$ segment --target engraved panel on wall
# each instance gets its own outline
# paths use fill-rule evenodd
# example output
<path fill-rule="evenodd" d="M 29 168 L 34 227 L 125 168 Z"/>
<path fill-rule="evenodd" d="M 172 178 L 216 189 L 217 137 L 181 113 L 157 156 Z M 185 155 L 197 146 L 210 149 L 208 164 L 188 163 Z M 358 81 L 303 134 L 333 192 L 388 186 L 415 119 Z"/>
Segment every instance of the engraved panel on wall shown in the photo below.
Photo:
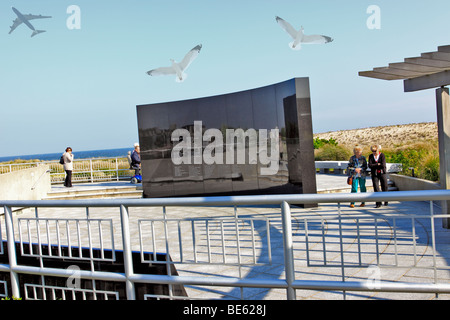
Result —
<path fill-rule="evenodd" d="M 315 181 L 302 181 L 303 171 L 315 172 L 314 162 L 310 157 L 300 157 L 301 152 L 314 152 L 310 148 L 313 144 L 311 117 L 301 118 L 300 115 L 310 113 L 309 82 L 308 78 L 297 78 L 269 86 L 240 92 L 189 100 L 137 106 L 139 137 L 141 148 L 142 168 L 144 197 L 196 196 L 217 195 L 302 193 L 305 183 L 315 192 Z M 297 93 L 301 95 L 302 114 L 299 110 Z"/>

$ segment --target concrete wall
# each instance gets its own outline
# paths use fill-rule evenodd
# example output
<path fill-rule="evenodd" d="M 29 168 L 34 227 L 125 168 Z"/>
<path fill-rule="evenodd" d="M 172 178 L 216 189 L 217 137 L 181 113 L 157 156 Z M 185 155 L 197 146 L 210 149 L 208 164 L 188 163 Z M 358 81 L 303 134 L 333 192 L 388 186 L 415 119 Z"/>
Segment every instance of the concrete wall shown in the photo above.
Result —
<path fill-rule="evenodd" d="M 394 182 L 395 186 L 401 191 L 426 190 L 436 190 L 441 189 L 441 184 L 430 181 L 422 179 L 391 173 L 389 175 L 389 179 Z"/>
<path fill-rule="evenodd" d="M 47 194 L 51 189 L 50 174 L 48 165 L 39 165 L 38 167 L 30 168 L 3 174 L 0 174 L 0 200 L 40 200 L 47 195 Z"/>
<path fill-rule="evenodd" d="M 345 174 L 347 170 L 348 162 L 349 161 L 315 161 L 315 167 L 317 172 L 318 169 L 320 173 L 330 173 L 330 169 L 334 169 L 333 173 L 336 174 Z M 397 173 L 402 171 L 402 164 L 400 163 L 386 163 L 386 168 L 388 173 Z M 370 168 L 366 171 L 370 172 Z"/>

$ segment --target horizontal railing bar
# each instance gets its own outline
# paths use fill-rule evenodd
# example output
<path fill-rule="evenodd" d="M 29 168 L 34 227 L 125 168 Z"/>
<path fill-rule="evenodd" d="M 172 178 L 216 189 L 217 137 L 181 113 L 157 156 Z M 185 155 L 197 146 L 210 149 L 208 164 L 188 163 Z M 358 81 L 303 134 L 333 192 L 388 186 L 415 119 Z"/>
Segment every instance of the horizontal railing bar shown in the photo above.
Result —
<path fill-rule="evenodd" d="M 450 284 L 428 284 L 416 283 L 372 281 L 329 281 L 307 280 L 294 280 L 291 286 L 295 289 L 312 290 L 317 290 L 321 291 L 328 290 L 351 291 L 368 291 L 391 292 L 420 293 L 450 293 Z M 264 279 L 260 280 L 256 279 L 222 278 L 210 277 L 206 278 L 198 277 L 171 276 L 161 275 L 134 275 L 129 278 L 136 282 L 170 284 L 216 286 L 248 287 L 259 288 L 278 288 L 282 289 L 288 287 L 287 281 L 281 279 L 269 280 Z"/>
<path fill-rule="evenodd" d="M 128 160 L 125 155 L 120 157 L 112 157 L 94 158 L 76 159 L 73 161 L 74 167 L 72 179 L 74 183 L 89 182 L 122 180 L 129 180 L 133 175 L 131 172 L 135 169 L 130 169 Z M 59 162 L 59 160 L 52 160 L 50 161 L 46 161 L 22 163 L 0 164 L 0 174 L 19 171 L 25 169 L 37 167 L 41 165 L 48 165 L 50 169 L 50 174 L 51 184 L 58 184 L 63 182 L 65 174 L 63 167 Z M 97 173 L 107 174 L 104 176 L 98 176 Z"/>
<path fill-rule="evenodd" d="M 382 212 L 377 215 L 366 215 L 360 214 L 362 215 L 354 217 L 352 216 L 343 216 L 339 219 L 344 220 L 362 220 L 363 222 L 367 220 L 379 220 L 402 219 L 412 219 L 410 218 L 419 219 L 442 218 L 448 218 L 449 215 L 445 214 L 435 214 L 431 215 L 417 214 L 407 214 L 401 213 L 391 214 L 389 213 L 386 217 Z M 335 213 L 331 213 L 320 217 L 307 217 L 308 222 L 312 221 L 313 222 L 319 222 L 323 220 L 333 220 L 334 216 L 336 216 L 336 221 L 339 214 Z M 256 220 L 263 220 L 258 218 L 253 218 Z"/>
<path fill-rule="evenodd" d="M 11 269 L 9 265 L 1 264 L 0 265 L 0 272 L 7 272 L 11 271 Z"/>
<path fill-rule="evenodd" d="M 125 155 L 123 156 L 110 157 L 92 158 L 82 158 L 74 159 L 73 163 L 78 162 L 87 162 L 91 160 L 93 161 L 102 160 L 121 160 L 125 162 L 127 161 L 127 156 Z M 41 161 L 32 162 L 20 163 L 11 163 L 5 164 L 7 163 L 0 164 L 0 166 L 11 166 L 9 165 L 16 166 L 34 165 L 36 166 L 41 164 L 45 164 L 50 163 L 59 164 L 59 160 L 45 160 Z"/>
<path fill-rule="evenodd" d="M 267 279 L 263 280 L 253 279 L 226 278 L 212 277 L 194 277 L 176 276 L 162 275 L 140 274 L 133 274 L 127 277 L 122 273 L 115 273 L 100 271 L 77 270 L 77 276 L 83 279 L 98 280 L 126 282 L 126 280 L 143 283 L 166 284 L 200 285 L 211 286 L 225 286 L 238 287 L 243 286 L 247 287 L 282 288 L 286 288 L 288 284 L 283 280 L 273 280 Z M 72 272 L 66 269 L 46 268 L 27 266 L 18 266 L 11 269 L 15 272 L 25 274 L 37 274 L 46 276 L 67 277 L 73 276 Z"/>
<path fill-rule="evenodd" d="M 372 281 L 329 281 L 307 280 L 294 280 L 291 286 L 295 289 L 326 291 L 332 290 L 347 291 L 405 292 L 406 293 L 450 293 L 450 284 L 431 284 L 398 282 Z M 207 277 L 208 278 L 198 277 L 175 276 L 161 275 L 133 274 L 128 277 L 129 281 L 154 284 L 170 284 L 237 287 L 268 288 L 277 288 L 284 289 L 288 287 L 286 280 L 276 279 L 250 279 Z M 47 276 L 68 277 L 72 276 L 72 272 L 65 269 L 44 268 L 25 266 L 18 266 L 11 269 L 17 273 L 30 274 L 39 274 Z M 127 280 L 126 276 L 122 273 L 113 273 L 101 271 L 97 271 L 93 272 L 84 270 L 78 270 L 77 274 L 80 278 L 123 282 Z"/>
<path fill-rule="evenodd" d="M 209 277 L 178 276 L 159 275 L 135 274 L 129 277 L 129 279 L 135 282 L 154 284 L 169 284 L 192 285 L 215 286 L 238 287 L 268 288 L 287 288 L 287 284 L 285 280 L 279 279 L 249 279 L 231 278 Z"/>
<path fill-rule="evenodd" d="M 118 207 L 122 205 L 126 207 L 159 206 L 217 206 L 240 205 L 279 205 L 284 201 L 293 204 L 339 203 L 343 202 L 362 201 L 366 202 L 389 201 L 429 201 L 450 200 L 450 190 L 420 190 L 418 191 L 400 191 L 384 192 L 362 193 L 344 193 L 322 194 L 296 194 L 274 195 L 238 196 L 208 197 L 200 197 L 158 198 L 128 199 L 98 199 L 76 200 L 0 200 L 0 206 L 15 207 Z"/>
<path fill-rule="evenodd" d="M 328 290 L 351 291 L 389 292 L 420 293 L 450 293 L 450 284 L 417 283 L 399 282 L 369 281 L 326 281 L 304 280 L 297 280 L 293 282 L 293 287 L 296 289 L 311 290 Z"/>
<path fill-rule="evenodd" d="M 63 277 L 67 277 L 75 276 L 73 272 L 67 269 L 61 269 L 45 267 L 45 268 L 29 266 L 17 265 L 19 266 L 11 267 L 12 271 L 23 274 L 28 274 L 50 276 Z M 124 282 L 126 281 L 126 277 L 124 273 L 120 273 L 100 271 L 77 270 L 76 276 L 85 279 L 94 280 L 115 281 Z"/>
<path fill-rule="evenodd" d="M 227 222 L 235 222 L 235 220 L 255 221 L 268 220 L 267 218 L 262 218 L 244 217 L 240 218 L 232 217 L 208 217 L 204 218 L 203 217 L 199 218 L 166 218 L 168 219 L 160 218 L 154 218 L 156 219 L 149 218 L 139 219 L 140 222 L 166 222 L 164 221 L 171 222 L 201 222 L 205 221 L 220 222 L 220 221 Z"/>

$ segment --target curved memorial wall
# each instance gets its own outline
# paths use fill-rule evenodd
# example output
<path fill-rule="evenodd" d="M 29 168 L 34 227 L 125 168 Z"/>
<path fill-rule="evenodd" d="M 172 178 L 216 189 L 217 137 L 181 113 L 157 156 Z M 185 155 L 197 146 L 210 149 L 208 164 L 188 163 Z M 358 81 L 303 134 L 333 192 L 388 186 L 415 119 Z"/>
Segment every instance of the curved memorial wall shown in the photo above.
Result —
<path fill-rule="evenodd" d="M 269 194 L 316 193 L 316 186 L 309 84 L 309 78 L 295 78 L 284 82 L 246 91 L 196 99 L 137 106 L 138 125 L 141 154 L 144 197 L 205 196 Z"/>

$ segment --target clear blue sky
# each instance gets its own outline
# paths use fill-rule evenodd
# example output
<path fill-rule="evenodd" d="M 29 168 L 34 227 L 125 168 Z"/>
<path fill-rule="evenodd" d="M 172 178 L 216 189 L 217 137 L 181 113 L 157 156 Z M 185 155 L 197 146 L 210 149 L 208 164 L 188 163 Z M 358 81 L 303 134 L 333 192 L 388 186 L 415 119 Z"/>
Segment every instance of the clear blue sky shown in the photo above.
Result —
<path fill-rule="evenodd" d="M 392 82 L 358 77 L 358 71 L 368 70 L 434 50 L 440 45 L 450 44 L 450 9 L 447 0 L 414 1 L 318 0 L 314 1 L 288 0 L 135 0 L 129 1 L 107 0 L 54 0 L 50 1 L 2 0 L 0 4 L 0 106 L 1 110 L 0 141 L 0 156 L 61 152 L 69 144 L 75 151 L 129 147 L 138 140 L 136 105 L 194 98 L 250 89 L 298 77 L 310 77 L 314 132 L 436 120 L 434 89 L 415 93 L 404 93 L 402 81 Z M 299 51 L 292 51 L 288 46 L 290 39 L 274 20 L 277 15 L 288 21 L 296 28 L 304 26 L 306 34 L 322 34 L 335 38 L 331 44 L 305 46 Z M 196 44 L 203 44 L 201 53 L 187 71 L 189 77 L 182 83 L 176 83 L 173 76 L 149 77 L 145 72 L 156 67 L 170 65 L 170 57 L 179 61 Z M 11 34 L 7 34 L 15 16 L 12 5 L 24 13 L 51 15 L 52 19 L 32 20 L 33 27 L 48 31 L 31 38 L 31 30 L 22 24 Z M 68 30 L 66 20 L 71 16 L 66 11 L 69 5 L 77 5 L 81 10 L 81 30 Z M 381 8 L 381 30 L 370 30 L 365 23 L 370 16 L 366 11 L 370 4 Z"/>

